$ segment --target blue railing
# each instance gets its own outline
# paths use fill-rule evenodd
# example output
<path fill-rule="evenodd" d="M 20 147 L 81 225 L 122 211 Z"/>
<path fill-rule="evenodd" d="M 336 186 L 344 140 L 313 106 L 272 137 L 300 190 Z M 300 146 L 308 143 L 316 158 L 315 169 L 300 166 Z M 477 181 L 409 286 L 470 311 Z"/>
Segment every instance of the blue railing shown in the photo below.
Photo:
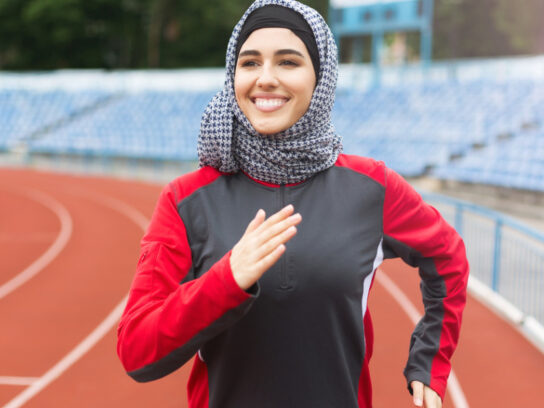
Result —
<path fill-rule="evenodd" d="M 544 234 L 500 213 L 471 203 L 432 193 L 422 193 L 424 199 L 439 210 L 443 216 L 463 237 L 466 247 L 472 275 L 512 304 L 526 316 L 532 316 L 544 327 Z"/>

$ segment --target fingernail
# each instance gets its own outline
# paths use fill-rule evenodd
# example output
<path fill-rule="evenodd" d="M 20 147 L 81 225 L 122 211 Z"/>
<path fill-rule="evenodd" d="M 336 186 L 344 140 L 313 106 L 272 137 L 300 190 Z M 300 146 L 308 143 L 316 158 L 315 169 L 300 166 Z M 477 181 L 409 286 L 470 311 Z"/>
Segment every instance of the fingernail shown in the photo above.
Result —
<path fill-rule="evenodd" d="M 414 404 L 417 406 L 422 406 L 423 401 L 421 399 L 417 398 L 414 399 Z"/>

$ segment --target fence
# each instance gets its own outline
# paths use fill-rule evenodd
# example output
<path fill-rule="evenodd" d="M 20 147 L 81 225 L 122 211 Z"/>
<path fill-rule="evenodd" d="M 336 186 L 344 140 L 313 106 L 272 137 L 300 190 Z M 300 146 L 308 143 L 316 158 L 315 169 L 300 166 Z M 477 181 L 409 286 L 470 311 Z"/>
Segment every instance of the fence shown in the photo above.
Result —
<path fill-rule="evenodd" d="M 474 204 L 436 194 L 423 193 L 424 199 L 439 210 L 443 216 L 461 235 L 465 242 L 472 276 L 510 303 L 521 312 L 521 324 L 525 320 L 534 318 L 540 325 L 544 327 L 544 234 L 528 227 L 502 214 Z"/>

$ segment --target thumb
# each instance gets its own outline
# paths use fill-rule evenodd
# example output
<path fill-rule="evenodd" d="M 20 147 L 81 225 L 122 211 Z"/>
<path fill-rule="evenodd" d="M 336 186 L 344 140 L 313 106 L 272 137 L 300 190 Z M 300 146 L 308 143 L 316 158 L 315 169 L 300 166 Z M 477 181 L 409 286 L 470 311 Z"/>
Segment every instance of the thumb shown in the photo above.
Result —
<path fill-rule="evenodd" d="M 424 387 L 423 383 L 422 383 L 418 381 L 413 381 L 412 380 L 411 385 L 413 392 L 413 402 L 415 406 L 419 406 L 419 407 L 423 406 L 423 399 Z"/>

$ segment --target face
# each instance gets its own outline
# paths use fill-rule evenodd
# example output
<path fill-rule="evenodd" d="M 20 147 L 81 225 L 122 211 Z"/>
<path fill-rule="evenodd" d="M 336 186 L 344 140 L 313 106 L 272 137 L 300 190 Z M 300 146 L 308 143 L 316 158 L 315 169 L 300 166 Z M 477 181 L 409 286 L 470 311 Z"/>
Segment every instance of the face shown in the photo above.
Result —
<path fill-rule="evenodd" d="M 308 52 L 302 40 L 290 30 L 285 28 L 263 28 L 255 31 L 251 34 L 241 48 L 236 67 L 234 81 L 235 94 L 238 105 L 255 129 L 262 134 L 273 134 L 287 129 L 297 122 L 308 109 L 316 82 L 315 72 Z"/>

